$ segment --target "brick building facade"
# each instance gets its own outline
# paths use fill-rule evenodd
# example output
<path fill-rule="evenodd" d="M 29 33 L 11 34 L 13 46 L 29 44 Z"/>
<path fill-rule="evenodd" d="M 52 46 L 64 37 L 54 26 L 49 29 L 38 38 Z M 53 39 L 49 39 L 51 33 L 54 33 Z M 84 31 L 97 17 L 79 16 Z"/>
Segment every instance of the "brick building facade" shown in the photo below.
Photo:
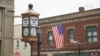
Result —
<path fill-rule="evenodd" d="M 84 11 L 84 9 L 82 6 L 79 10 L 79 12 L 78 12 L 67 14 L 56 16 L 45 18 L 39 20 L 39 22 L 41 29 L 41 37 L 42 41 L 41 48 L 41 56 L 58 56 L 56 55 L 61 56 L 78 56 L 78 44 L 73 44 L 69 41 L 72 39 L 76 40 L 77 41 L 79 40 L 81 42 L 80 47 L 81 56 L 94 56 L 92 55 L 100 56 L 100 8 L 90 10 Z M 64 29 L 64 48 L 60 49 L 59 50 L 55 48 L 55 47 L 52 31 L 51 27 L 59 24 L 62 24 Z M 35 47 L 36 43 L 33 43 L 33 50 L 32 48 L 33 52 L 32 50 L 33 54 L 32 52 L 33 56 L 35 56 L 35 55 L 37 56 L 37 46 L 36 45 Z"/>

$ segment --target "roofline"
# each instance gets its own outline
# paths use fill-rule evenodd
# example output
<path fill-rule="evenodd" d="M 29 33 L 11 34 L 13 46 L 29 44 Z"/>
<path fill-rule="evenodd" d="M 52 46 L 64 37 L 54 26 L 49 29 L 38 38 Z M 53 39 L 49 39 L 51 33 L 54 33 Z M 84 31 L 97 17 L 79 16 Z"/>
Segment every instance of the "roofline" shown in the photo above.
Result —
<path fill-rule="evenodd" d="M 41 18 L 41 20 L 44 19 L 56 17 L 60 16 L 69 15 L 81 13 L 90 12 L 91 11 L 100 10 L 100 8 L 96 8 L 94 9 L 86 10 L 83 12 L 76 12 L 65 14 L 53 16 L 49 17 Z"/>
<path fill-rule="evenodd" d="M 42 18 L 41 19 L 41 20 L 44 19 L 55 17 L 66 15 L 70 15 L 79 13 L 83 13 L 81 12 L 76 12 L 72 13 L 66 14 L 53 16 Z M 100 10 L 100 8 L 94 8 L 96 9 L 86 10 L 85 9 L 84 13 L 87 12 L 91 11 Z M 21 18 L 23 16 L 19 15 L 14 15 L 14 18 Z"/>
<path fill-rule="evenodd" d="M 69 20 L 82 17 L 85 18 L 83 17 L 88 17 L 98 15 L 100 15 L 100 8 L 96 8 L 96 9 L 89 10 L 82 12 L 78 12 L 67 14 L 60 15 L 51 17 L 47 17 L 47 18 L 40 19 L 40 24 L 43 24 L 52 22 L 57 21 L 67 20 L 71 19 Z"/>

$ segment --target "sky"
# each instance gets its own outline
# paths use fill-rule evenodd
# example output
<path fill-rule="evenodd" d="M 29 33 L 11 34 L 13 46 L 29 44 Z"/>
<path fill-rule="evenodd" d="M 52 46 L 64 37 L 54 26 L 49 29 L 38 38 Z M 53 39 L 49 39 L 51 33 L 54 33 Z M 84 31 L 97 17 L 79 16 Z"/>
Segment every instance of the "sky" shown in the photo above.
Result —
<path fill-rule="evenodd" d="M 78 8 L 80 7 L 84 7 L 86 9 L 84 10 L 89 10 L 97 8 L 100 8 L 100 0 L 15 0 L 14 4 L 15 6 L 15 10 L 14 8 L 15 12 L 14 16 L 15 15 L 16 16 L 17 15 L 21 15 L 21 13 L 23 13 L 27 11 L 28 9 L 28 4 L 31 4 L 29 3 L 33 4 L 33 8 L 36 12 L 40 13 L 40 19 L 43 18 L 55 16 L 59 15 L 72 13 L 77 12 L 78 12 Z M 14 22 L 15 26 L 17 24 L 21 24 L 21 19 L 15 18 Z"/>

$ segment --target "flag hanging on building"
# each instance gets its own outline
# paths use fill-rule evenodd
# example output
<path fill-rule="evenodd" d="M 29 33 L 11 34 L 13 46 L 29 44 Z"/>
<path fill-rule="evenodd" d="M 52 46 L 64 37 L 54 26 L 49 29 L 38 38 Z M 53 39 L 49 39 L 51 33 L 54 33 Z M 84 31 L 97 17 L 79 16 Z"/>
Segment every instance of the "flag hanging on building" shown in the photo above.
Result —
<path fill-rule="evenodd" d="M 55 41 L 56 47 L 58 49 L 65 47 L 64 46 L 64 42 L 63 31 L 63 27 L 61 23 L 60 25 L 54 26 L 52 28 L 53 33 Z"/>

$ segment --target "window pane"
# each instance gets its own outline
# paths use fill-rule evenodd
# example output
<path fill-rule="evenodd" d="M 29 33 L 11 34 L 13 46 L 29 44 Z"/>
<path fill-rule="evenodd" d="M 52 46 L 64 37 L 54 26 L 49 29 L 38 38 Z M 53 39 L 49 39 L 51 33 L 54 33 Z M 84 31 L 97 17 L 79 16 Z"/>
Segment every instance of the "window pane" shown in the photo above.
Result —
<path fill-rule="evenodd" d="M 89 26 L 88 28 L 87 26 L 87 31 L 96 31 L 97 29 L 97 27 L 95 26 Z"/>
<path fill-rule="evenodd" d="M 52 40 L 53 36 L 52 37 L 52 32 L 48 32 L 48 39 L 51 40 Z"/>
<path fill-rule="evenodd" d="M 73 38 L 74 37 L 73 34 L 70 34 L 70 38 Z"/>
<path fill-rule="evenodd" d="M 69 38 L 73 38 L 74 36 L 74 30 L 73 29 L 69 29 L 68 32 L 68 36 Z"/>
<path fill-rule="evenodd" d="M 88 32 L 87 34 L 88 36 L 92 36 L 92 32 Z"/>
<path fill-rule="evenodd" d="M 53 43 L 53 38 L 51 30 L 49 33 L 48 31 L 48 45 L 52 45 Z"/>
<path fill-rule="evenodd" d="M 94 37 L 93 40 L 95 43 L 97 41 L 97 37 Z"/>
<path fill-rule="evenodd" d="M 49 36 L 49 40 L 52 40 L 53 39 L 52 36 Z"/>
<path fill-rule="evenodd" d="M 51 41 L 49 41 L 49 45 L 52 45 L 53 42 Z"/>
<path fill-rule="evenodd" d="M 88 38 L 88 42 L 92 42 L 92 38 Z"/>
<path fill-rule="evenodd" d="M 93 34 L 93 36 L 97 36 L 97 31 L 94 31 Z"/>

